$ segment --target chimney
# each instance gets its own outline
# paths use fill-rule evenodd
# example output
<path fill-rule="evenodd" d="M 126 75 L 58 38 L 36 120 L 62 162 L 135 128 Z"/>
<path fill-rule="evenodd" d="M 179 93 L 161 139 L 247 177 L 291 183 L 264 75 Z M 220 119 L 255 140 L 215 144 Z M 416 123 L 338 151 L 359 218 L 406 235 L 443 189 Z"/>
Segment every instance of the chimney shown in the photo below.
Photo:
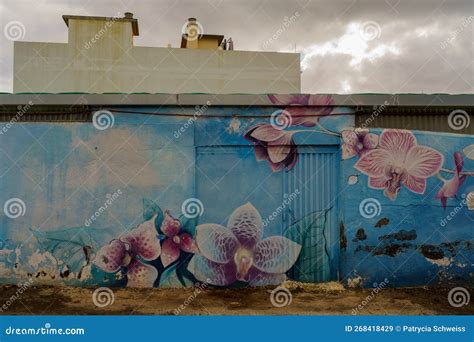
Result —
<path fill-rule="evenodd" d="M 192 17 L 189 17 L 182 33 L 185 41 L 185 47 L 188 48 L 197 48 L 198 46 L 198 40 L 202 34 L 201 30 L 196 18 Z"/>

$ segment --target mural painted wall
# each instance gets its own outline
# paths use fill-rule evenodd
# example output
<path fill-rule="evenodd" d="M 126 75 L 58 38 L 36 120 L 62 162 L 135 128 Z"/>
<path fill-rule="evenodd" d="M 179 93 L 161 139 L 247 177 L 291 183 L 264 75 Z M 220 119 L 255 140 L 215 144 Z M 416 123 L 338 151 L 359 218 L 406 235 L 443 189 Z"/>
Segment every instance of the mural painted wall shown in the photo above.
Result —
<path fill-rule="evenodd" d="M 117 107 L 95 113 L 94 123 L 15 123 L 0 135 L 0 202 L 3 206 L 0 221 L 0 282 L 14 283 L 29 277 L 38 282 L 85 286 L 95 285 L 147 287 L 187 286 L 199 281 L 215 286 L 241 287 L 277 284 L 287 278 L 303 281 L 324 281 L 335 279 L 363 286 L 389 278 L 391 286 L 436 283 L 442 281 L 473 281 L 472 229 L 473 213 L 462 199 L 473 187 L 473 138 L 469 137 L 389 130 L 354 130 L 352 109 L 333 106 L 330 95 L 269 96 L 275 107 L 227 107 L 207 105 L 194 107 Z M 448 216 L 461 202 L 465 204 L 452 216 Z M 375 202 L 375 215 L 370 211 Z"/>
<path fill-rule="evenodd" d="M 17 283 L 19 279 L 32 278 L 39 282 L 58 282 L 70 285 L 145 286 L 187 286 L 199 280 L 217 286 L 253 286 L 279 283 L 287 277 L 327 280 L 336 275 L 338 265 L 337 242 L 335 193 L 315 192 L 314 187 L 332 186 L 336 190 L 340 138 L 338 132 L 353 121 L 351 109 L 331 107 L 333 101 L 327 96 L 303 96 L 288 98 L 272 98 L 276 107 L 213 107 L 211 103 L 196 107 L 122 107 L 96 113 L 93 123 L 16 123 L 1 135 L 1 167 L 0 200 L 4 207 L 0 222 L 0 278 L 3 283 Z M 325 172 L 306 172 L 316 166 Z M 322 107 L 306 107 L 317 104 Z"/>
<path fill-rule="evenodd" d="M 374 283 L 388 282 L 390 286 L 428 285 L 470 283 L 474 282 L 474 256 L 473 252 L 474 224 L 474 192 L 474 137 L 468 136 L 407 131 L 390 129 L 382 130 L 369 130 L 357 129 L 342 131 L 343 146 L 343 188 L 345 192 L 341 225 L 341 265 L 345 279 L 352 285 L 369 286 Z"/>

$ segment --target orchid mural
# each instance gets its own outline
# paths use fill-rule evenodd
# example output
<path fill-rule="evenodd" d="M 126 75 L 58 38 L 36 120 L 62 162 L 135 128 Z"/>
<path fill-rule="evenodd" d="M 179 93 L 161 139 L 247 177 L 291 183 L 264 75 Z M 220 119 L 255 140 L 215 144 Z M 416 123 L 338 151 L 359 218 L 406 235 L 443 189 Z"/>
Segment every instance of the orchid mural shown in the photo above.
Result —
<path fill-rule="evenodd" d="M 92 243 L 88 242 L 88 253 L 95 255 L 91 259 L 92 271 L 96 280 L 102 278 L 104 274 L 113 275 L 105 280 L 110 286 L 144 287 L 165 286 L 189 286 L 200 280 L 216 286 L 228 286 L 242 282 L 248 283 L 252 286 L 279 284 L 286 279 L 285 273 L 293 266 L 299 255 L 302 246 L 283 236 L 274 236 L 263 239 L 263 225 L 261 216 L 255 207 L 248 203 L 234 210 L 228 222 L 228 228 L 215 224 L 201 224 L 196 227 L 197 221 L 182 216 L 178 219 L 174 218 L 169 210 L 162 211 L 155 202 L 143 199 L 145 221 L 134 228 L 110 240 L 92 251 Z M 71 236 L 78 233 L 76 228 L 65 229 L 39 236 L 47 247 L 50 241 L 55 247 L 48 250 L 54 255 L 53 261 L 67 259 L 67 247 L 71 247 Z M 83 234 L 95 233 L 96 228 L 85 227 L 80 230 Z M 93 286 L 93 279 L 83 279 Z M 56 247 L 63 244 L 65 248 Z"/>
<path fill-rule="evenodd" d="M 271 169 L 275 172 L 286 168 L 290 170 L 294 167 L 297 161 L 297 148 L 293 140 L 294 131 L 286 131 L 275 128 L 271 125 L 267 124 L 258 124 L 249 129 L 244 137 L 255 144 L 254 148 L 256 159 L 259 161 L 267 160 L 269 162 Z"/>
<path fill-rule="evenodd" d="M 25 270 L 22 259 L 36 261 L 24 274 L 40 275 L 47 269 L 41 265 L 47 262 L 54 271 L 46 278 L 71 285 L 92 286 L 98 285 L 140 287 L 191 286 L 199 280 L 215 286 L 237 287 L 281 284 L 289 275 L 300 281 L 314 281 L 302 276 L 310 269 L 306 251 L 321 248 L 327 266 L 320 273 L 334 278 L 333 249 L 326 249 L 326 238 L 340 237 L 340 252 L 348 254 L 354 244 L 359 244 L 359 251 L 398 257 L 409 244 L 406 233 L 383 234 L 383 227 L 390 224 L 394 227 L 399 210 L 418 212 L 418 201 L 426 208 L 433 207 L 440 212 L 426 211 L 423 217 L 447 216 L 438 204 L 445 208 L 464 192 L 472 192 L 471 184 L 466 184 L 474 174 L 471 163 L 474 158 L 474 145 L 469 137 L 443 136 L 443 146 L 432 143 L 437 136 L 396 129 L 344 128 L 351 124 L 342 108 L 337 109 L 342 115 L 334 114 L 334 101 L 327 95 L 268 95 L 272 102 L 287 119 L 285 125 L 280 126 L 248 117 L 243 120 L 226 118 L 196 122 L 195 138 L 203 148 L 201 154 L 196 153 L 196 146 L 183 149 L 186 158 L 181 158 L 172 150 L 154 163 L 157 174 L 138 183 L 132 182 L 128 194 L 114 204 L 113 221 L 104 217 L 94 222 L 98 227 L 76 225 L 91 209 L 90 202 L 86 205 L 77 200 L 77 217 L 68 213 L 58 213 L 58 221 L 45 229 L 26 226 L 33 221 L 3 220 L 31 229 L 31 234 L 15 235 L 15 229 L 9 228 L 0 243 L 0 274 L 5 279 L 15 279 L 19 273 L 17 266 Z M 349 210 L 337 203 L 330 207 L 323 203 L 308 203 L 312 191 L 333 191 L 334 187 L 326 187 L 325 179 L 306 187 L 307 192 L 291 205 L 287 218 L 275 221 L 276 235 L 265 230 L 258 208 L 268 215 L 274 203 L 279 216 L 279 201 L 285 187 L 285 179 L 307 180 L 314 175 L 313 168 L 303 169 L 303 162 L 298 163 L 299 153 L 318 154 L 318 143 L 330 146 L 324 153 L 330 159 L 329 174 L 336 168 L 335 158 L 341 153 L 343 161 L 342 173 L 350 186 L 341 205 L 350 206 Z M 141 209 L 137 194 L 148 195 L 157 190 L 167 203 L 175 204 L 191 195 L 200 196 L 206 208 L 204 216 L 189 217 L 172 207 L 163 210 L 153 201 L 143 199 L 143 219 L 136 221 Z M 360 232 L 360 213 L 357 208 L 361 188 L 370 190 L 377 199 L 384 197 L 399 204 L 383 207 L 383 215 Z M 143 154 L 144 164 L 156 157 L 156 151 L 147 147 L 125 152 Z M 240 163 L 248 154 L 240 152 L 243 137 L 250 142 L 255 154 L 245 163 Z M 365 240 L 380 241 L 392 241 L 399 249 L 386 251 Z M 426 253 L 436 257 L 440 248 L 448 248 L 444 240 L 438 245 L 425 245 Z M 199 132 L 207 132 L 220 126 L 222 131 L 206 140 L 198 136 Z M 231 212 L 224 225 L 213 223 L 221 211 Z M 134 227 L 123 234 L 117 232 L 116 220 Z M 155 146 L 155 128 L 147 136 L 147 146 Z M 112 181 L 98 185 L 100 193 L 109 191 Z M 205 175 L 209 182 L 198 182 L 204 173 L 197 161 L 207 168 Z M 296 170 L 292 175 L 272 175 L 270 171 L 276 172 Z M 469 213 L 455 219 L 468 227 L 471 221 L 465 224 Z M 203 191 L 219 179 L 216 191 Z M 31 199 L 27 215 L 38 210 Z M 418 226 L 413 222 L 413 230 L 430 229 L 429 225 Z M 164 137 L 168 128 L 154 125 Z M 330 215 L 341 212 L 340 224 Z M 21 238 L 31 235 L 32 240 L 22 245 Z M 68 190 L 64 186 L 54 185 L 61 194 Z M 239 206 L 247 196 L 254 202 Z M 189 162 L 193 157 L 197 168 L 193 171 Z M 428 201 L 412 194 L 427 194 Z M 266 191 L 249 194 L 260 186 Z M 234 164 L 242 168 L 228 173 Z M 265 194 L 273 195 L 274 202 L 269 201 Z M 322 262 L 318 253 L 314 264 Z M 333 136 L 310 135 L 314 132 Z M 258 168 L 254 158 L 261 163 L 262 169 Z M 313 163 L 315 159 L 307 158 L 304 162 Z M 224 146 L 225 153 L 215 153 Z M 135 155 L 123 165 L 136 160 Z M 461 234 L 452 244 L 465 237 Z M 249 174 L 255 179 L 247 183 Z M 333 147 L 339 143 L 342 151 Z M 227 192 L 220 197 L 221 188 Z M 470 209 L 463 206 L 463 214 Z M 47 203 L 53 208 L 55 202 Z M 44 161 L 40 165 L 51 165 Z"/>
<path fill-rule="evenodd" d="M 446 208 L 448 198 L 452 198 L 456 197 L 459 188 L 463 183 L 467 176 L 468 175 L 462 175 L 460 174 L 462 170 L 464 163 L 463 157 L 460 152 L 455 152 L 454 155 L 455 169 L 453 177 L 448 180 L 443 179 L 445 178 L 440 177 L 444 184 L 435 197 L 440 200 L 443 207 Z"/>
<path fill-rule="evenodd" d="M 353 130 L 346 130 L 342 131 L 342 138 L 343 142 L 342 147 L 342 159 L 348 159 L 357 156 L 361 157 L 365 153 L 377 147 L 379 138 L 377 134 L 371 133 L 370 134 L 368 129 L 357 128 Z"/>
<path fill-rule="evenodd" d="M 238 281 L 247 282 L 252 286 L 278 284 L 287 278 L 285 274 L 296 261 L 301 249 L 300 245 L 282 236 L 274 236 L 262 239 L 263 231 L 262 219 L 255 207 L 248 203 L 236 209 L 231 215 L 226 227 L 216 224 L 202 224 L 197 227 L 196 240 L 200 253 L 194 256 L 190 263 L 188 268 L 198 280 L 205 281 L 218 286 L 228 286 Z"/>
<path fill-rule="evenodd" d="M 361 172 L 369 177 L 368 183 L 370 188 L 384 190 L 384 195 L 390 199 L 395 200 L 401 188 L 402 184 L 411 191 L 418 194 L 424 194 L 426 187 L 426 179 L 438 173 L 443 165 L 444 158 L 442 154 L 434 149 L 429 147 L 418 145 L 415 136 L 409 131 L 392 129 L 390 130 L 384 130 L 381 135 L 379 148 L 367 152 L 357 161 L 354 167 Z"/>
<path fill-rule="evenodd" d="M 172 217 L 169 211 L 166 211 L 164 219 L 160 230 L 165 234 L 166 238 L 164 239 L 161 257 L 164 268 L 176 261 L 180 257 L 181 251 L 192 253 L 196 252 L 195 241 L 189 233 L 181 232 L 181 224 L 179 220 Z"/>
<path fill-rule="evenodd" d="M 270 100 L 276 105 L 286 107 L 283 111 L 273 113 L 283 116 L 283 118 L 272 118 L 271 124 L 259 123 L 249 128 L 245 133 L 245 138 L 254 144 L 255 156 L 258 161 L 268 161 L 273 172 L 276 172 L 284 170 L 291 171 L 297 163 L 298 157 L 298 150 L 293 138 L 294 134 L 305 132 L 309 132 L 309 130 L 299 130 L 291 129 L 297 126 L 306 127 L 310 127 L 319 126 L 318 132 L 322 131 L 329 134 L 340 135 L 337 133 L 331 132 L 320 125 L 320 118 L 330 115 L 333 110 L 334 102 L 331 96 L 327 95 L 269 95 Z"/>
<path fill-rule="evenodd" d="M 142 262 L 141 259 L 145 261 L 151 261 L 159 257 L 161 250 L 161 246 L 158 239 L 154 223 L 155 217 L 150 220 L 145 222 L 119 238 L 111 241 L 108 245 L 104 246 L 98 251 L 94 260 L 94 264 L 105 272 L 114 273 L 118 272 L 123 267 L 125 267 L 128 280 L 127 286 L 134 287 L 151 287 L 158 276 L 156 268 L 148 264 Z"/>
<path fill-rule="evenodd" d="M 442 207 L 446 208 L 448 198 L 455 198 L 459 189 L 468 176 L 473 176 L 473 172 L 463 172 L 464 160 L 461 152 L 455 152 L 453 156 L 455 168 L 452 170 L 443 168 L 444 156 L 438 151 L 430 147 L 418 144 L 415 136 L 411 131 L 395 129 L 384 129 L 379 137 L 376 133 L 370 133 L 368 129 L 357 128 L 353 130 L 343 130 L 341 135 L 342 141 L 342 159 L 359 158 L 354 164 L 354 168 L 368 176 L 368 186 L 373 189 L 383 190 L 385 196 L 395 202 L 402 186 L 417 194 L 424 194 L 427 186 L 427 179 L 434 176 L 444 182 L 434 198 L 441 200 Z M 449 180 L 445 179 L 440 173 L 454 174 Z"/>
<path fill-rule="evenodd" d="M 297 126 L 312 127 L 318 125 L 320 117 L 330 115 L 333 110 L 334 102 L 331 95 L 303 95 L 299 94 L 297 95 L 268 95 L 273 104 L 280 106 L 285 106 L 285 110 L 291 117 L 291 126 Z M 311 106 L 313 107 L 306 107 Z"/>

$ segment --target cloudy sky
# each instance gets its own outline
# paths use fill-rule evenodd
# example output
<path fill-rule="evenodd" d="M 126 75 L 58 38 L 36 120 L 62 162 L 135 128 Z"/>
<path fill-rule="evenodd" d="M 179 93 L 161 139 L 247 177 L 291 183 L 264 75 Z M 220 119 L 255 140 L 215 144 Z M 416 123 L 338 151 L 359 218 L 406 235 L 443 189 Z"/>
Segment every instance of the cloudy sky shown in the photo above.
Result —
<path fill-rule="evenodd" d="M 197 17 L 206 33 L 224 34 L 233 38 L 237 50 L 295 51 L 301 53 L 302 65 L 302 91 L 309 93 L 358 93 L 363 92 L 402 93 L 406 92 L 443 93 L 474 93 L 474 0 L 279 0 L 108 0 L 0 0 L 0 23 L 3 33 L 0 37 L 0 91 L 12 92 L 13 42 L 5 38 L 5 27 L 13 21 L 21 22 L 25 28 L 23 41 L 67 42 L 67 29 L 60 15 L 67 14 L 103 16 L 113 16 L 128 11 L 133 12 L 139 20 L 140 36 L 135 39 L 135 45 L 144 46 L 179 46 L 181 29 L 188 17 Z"/>

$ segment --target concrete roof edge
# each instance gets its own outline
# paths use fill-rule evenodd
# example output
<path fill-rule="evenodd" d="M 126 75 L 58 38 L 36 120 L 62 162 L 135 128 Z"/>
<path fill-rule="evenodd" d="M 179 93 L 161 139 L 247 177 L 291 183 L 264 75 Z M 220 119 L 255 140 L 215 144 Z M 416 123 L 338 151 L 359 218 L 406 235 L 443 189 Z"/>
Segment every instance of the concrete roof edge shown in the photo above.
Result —
<path fill-rule="evenodd" d="M 45 93 L 0 93 L 0 105 L 21 105 L 31 102 L 38 105 L 91 105 L 128 106 L 132 105 L 151 106 L 183 105 L 184 106 L 201 105 L 209 103 L 213 105 L 232 106 L 274 106 L 267 94 L 148 94 L 144 93 L 122 94 L 101 94 L 61 93 L 57 94 Z M 332 94 L 324 94 L 332 96 L 335 106 L 355 107 L 378 106 L 382 105 L 391 106 L 444 107 L 474 107 L 474 94 L 352 94 L 348 95 Z"/>

